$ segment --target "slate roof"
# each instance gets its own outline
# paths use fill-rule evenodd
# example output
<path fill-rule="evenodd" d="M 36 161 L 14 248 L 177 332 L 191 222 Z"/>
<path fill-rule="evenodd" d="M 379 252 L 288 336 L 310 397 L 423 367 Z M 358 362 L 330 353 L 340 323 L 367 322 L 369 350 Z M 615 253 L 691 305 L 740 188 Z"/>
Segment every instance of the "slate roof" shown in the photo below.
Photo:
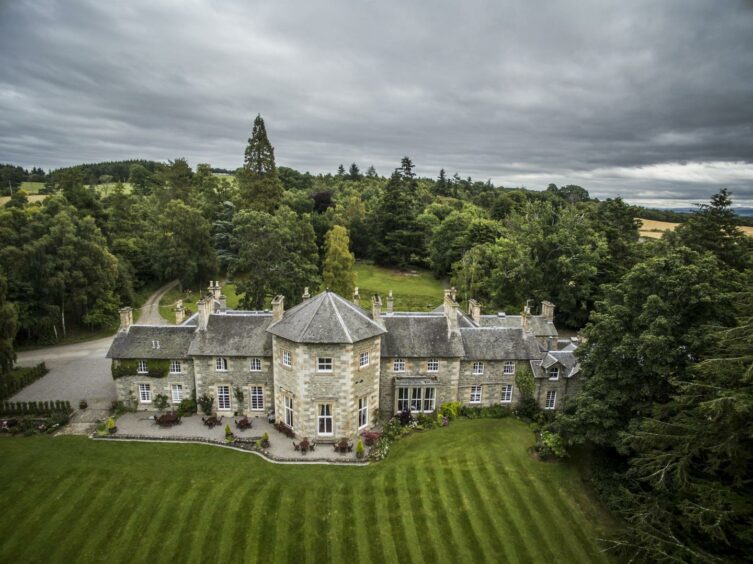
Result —
<path fill-rule="evenodd" d="M 272 314 L 268 312 L 226 312 L 228 313 L 210 314 L 206 331 L 196 331 L 194 339 L 189 348 L 189 354 L 197 356 L 244 356 L 267 357 L 272 356 L 272 336 L 266 331 L 272 322 Z"/>
<path fill-rule="evenodd" d="M 444 315 L 430 314 L 403 314 L 397 313 L 383 317 L 387 331 L 382 338 L 381 351 L 381 357 L 462 357 L 464 353 L 462 338 L 457 334 L 449 335 L 447 322 Z"/>
<path fill-rule="evenodd" d="M 535 378 L 543 378 L 547 377 L 547 371 L 552 365 L 559 364 L 563 369 L 560 374 L 561 377 L 569 378 L 576 375 L 580 370 L 580 366 L 574 352 L 577 347 L 573 346 L 568 346 L 565 350 L 549 351 L 543 359 L 531 361 L 531 365 Z"/>
<path fill-rule="evenodd" d="M 525 335 L 523 329 L 491 327 L 460 328 L 466 360 L 526 360 L 542 358 L 543 352 L 535 338 Z"/>
<path fill-rule="evenodd" d="M 481 315 L 479 326 L 484 327 L 522 328 L 522 317 L 519 315 Z M 553 337 L 559 335 L 553 323 L 542 316 L 534 315 L 529 318 L 529 327 L 534 336 Z"/>
<path fill-rule="evenodd" d="M 383 334 L 385 330 L 370 318 L 364 310 L 329 290 L 307 300 L 285 312 L 283 318 L 269 327 L 268 332 L 297 343 L 327 344 L 346 343 L 353 343 Z"/>
<path fill-rule="evenodd" d="M 189 347 L 195 332 L 195 327 L 187 326 L 172 326 L 132 325 L 125 331 L 119 331 L 115 336 L 106 356 L 107 358 L 128 359 L 186 359 L 189 355 Z M 159 348 L 154 348 L 153 341 L 159 341 Z"/>

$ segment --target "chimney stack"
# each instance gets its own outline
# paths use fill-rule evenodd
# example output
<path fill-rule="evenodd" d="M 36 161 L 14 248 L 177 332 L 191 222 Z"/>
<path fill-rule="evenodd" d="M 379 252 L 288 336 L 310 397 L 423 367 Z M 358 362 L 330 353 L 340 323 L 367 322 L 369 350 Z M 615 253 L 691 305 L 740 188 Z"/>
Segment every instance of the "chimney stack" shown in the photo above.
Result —
<path fill-rule="evenodd" d="M 451 296 L 452 300 L 455 301 L 456 301 L 456 293 L 457 291 L 455 287 L 454 286 L 450 288 Z"/>
<path fill-rule="evenodd" d="M 227 298 L 224 294 L 220 294 L 218 301 L 219 301 L 219 311 L 223 313 L 227 311 Z"/>
<path fill-rule="evenodd" d="M 354 304 L 360 307 L 360 298 L 359 291 L 357 286 L 354 287 L 354 288 L 352 300 Z"/>
<path fill-rule="evenodd" d="M 382 304 L 380 296 L 376 293 L 372 298 L 372 319 L 381 326 L 384 326 L 384 323 L 381 317 L 381 308 Z"/>
<path fill-rule="evenodd" d="M 524 308 L 523 312 L 521 314 L 521 325 L 524 331 L 529 332 L 530 328 L 529 321 L 531 314 L 531 309 L 527 302 Z"/>
<path fill-rule="evenodd" d="M 119 310 L 120 316 L 120 331 L 128 331 L 128 328 L 132 325 L 133 321 L 133 311 L 131 307 L 124 307 Z"/>
<path fill-rule="evenodd" d="M 216 300 L 220 299 L 221 292 L 221 288 L 218 281 L 210 281 L 208 289 L 212 299 Z"/>
<path fill-rule="evenodd" d="M 176 325 L 180 325 L 184 321 L 185 317 L 185 311 L 182 300 L 178 300 L 175 307 L 175 319 Z"/>
<path fill-rule="evenodd" d="M 207 328 L 208 322 L 212 307 L 212 300 L 209 298 L 203 298 L 197 303 L 198 315 L 198 331 L 205 331 Z"/>
<path fill-rule="evenodd" d="M 304 292 L 302 296 L 304 301 L 310 299 L 311 296 L 309 292 L 309 287 L 305 287 L 304 290 Z"/>
<path fill-rule="evenodd" d="M 474 299 L 470 299 L 468 303 L 468 310 L 474 322 L 478 325 L 480 324 L 480 320 L 481 312 L 480 304 Z"/>
<path fill-rule="evenodd" d="M 391 316 L 394 312 L 394 298 L 391 290 L 390 289 L 386 302 L 387 300 L 387 314 Z"/>
<path fill-rule="evenodd" d="M 277 295 L 272 301 L 272 310 L 273 322 L 279 321 L 283 318 L 284 310 L 284 295 Z"/>
<path fill-rule="evenodd" d="M 458 309 L 459 307 L 453 298 L 453 289 L 446 289 L 444 292 L 444 311 L 448 326 L 448 331 L 450 334 L 454 333 L 459 334 Z"/>
<path fill-rule="evenodd" d="M 549 321 L 553 321 L 554 315 L 555 305 L 548 301 L 541 301 L 541 313 L 543 317 Z"/>

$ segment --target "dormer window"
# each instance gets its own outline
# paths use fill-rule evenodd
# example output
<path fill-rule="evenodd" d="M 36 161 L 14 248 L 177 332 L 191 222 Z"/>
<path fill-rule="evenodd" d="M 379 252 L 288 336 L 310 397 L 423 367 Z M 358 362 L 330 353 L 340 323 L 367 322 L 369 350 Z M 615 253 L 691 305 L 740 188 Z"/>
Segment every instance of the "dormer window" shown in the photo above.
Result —
<path fill-rule="evenodd" d="M 221 357 L 217 357 L 216 360 L 216 371 L 219 372 L 226 372 L 228 369 L 228 363 L 227 358 Z"/>
<path fill-rule="evenodd" d="M 553 366 L 548 369 L 548 374 L 549 380 L 558 380 L 559 378 L 559 369 L 557 366 Z"/>
<path fill-rule="evenodd" d="M 160 341 L 158 340 L 152 340 L 152 348 L 155 349 L 160 349 Z"/>

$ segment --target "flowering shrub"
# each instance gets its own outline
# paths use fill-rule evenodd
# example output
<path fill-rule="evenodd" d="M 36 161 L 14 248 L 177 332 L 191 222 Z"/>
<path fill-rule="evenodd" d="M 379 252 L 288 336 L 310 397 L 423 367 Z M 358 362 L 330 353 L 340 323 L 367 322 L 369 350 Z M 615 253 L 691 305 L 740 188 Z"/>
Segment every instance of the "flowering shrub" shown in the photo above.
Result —
<path fill-rule="evenodd" d="M 364 431 L 362 434 L 363 440 L 365 445 L 370 447 L 374 445 L 378 441 L 381 436 L 381 433 L 374 431 Z"/>
<path fill-rule="evenodd" d="M 564 440 L 560 434 L 549 431 L 542 431 L 538 436 L 536 444 L 534 448 L 542 459 L 559 459 L 566 458 L 568 454 L 566 449 Z"/>

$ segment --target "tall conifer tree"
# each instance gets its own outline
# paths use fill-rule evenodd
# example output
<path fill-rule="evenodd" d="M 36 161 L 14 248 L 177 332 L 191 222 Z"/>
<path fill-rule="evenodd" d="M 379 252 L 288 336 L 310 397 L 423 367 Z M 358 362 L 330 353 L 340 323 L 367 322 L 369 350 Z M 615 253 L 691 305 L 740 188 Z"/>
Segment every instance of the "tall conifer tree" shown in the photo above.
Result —
<path fill-rule="evenodd" d="M 343 296 L 348 297 L 352 295 L 355 284 L 355 276 L 353 269 L 355 258 L 349 249 L 349 236 L 346 228 L 336 224 L 327 234 L 325 240 L 325 253 L 323 269 L 323 280 L 325 287 Z"/>
<path fill-rule="evenodd" d="M 264 122 L 260 115 L 256 116 L 253 127 L 252 134 L 245 152 L 244 166 L 237 176 L 241 203 L 241 208 L 272 212 L 279 204 L 283 190 L 282 182 L 278 179 L 274 155 L 274 150 L 268 138 Z"/>

